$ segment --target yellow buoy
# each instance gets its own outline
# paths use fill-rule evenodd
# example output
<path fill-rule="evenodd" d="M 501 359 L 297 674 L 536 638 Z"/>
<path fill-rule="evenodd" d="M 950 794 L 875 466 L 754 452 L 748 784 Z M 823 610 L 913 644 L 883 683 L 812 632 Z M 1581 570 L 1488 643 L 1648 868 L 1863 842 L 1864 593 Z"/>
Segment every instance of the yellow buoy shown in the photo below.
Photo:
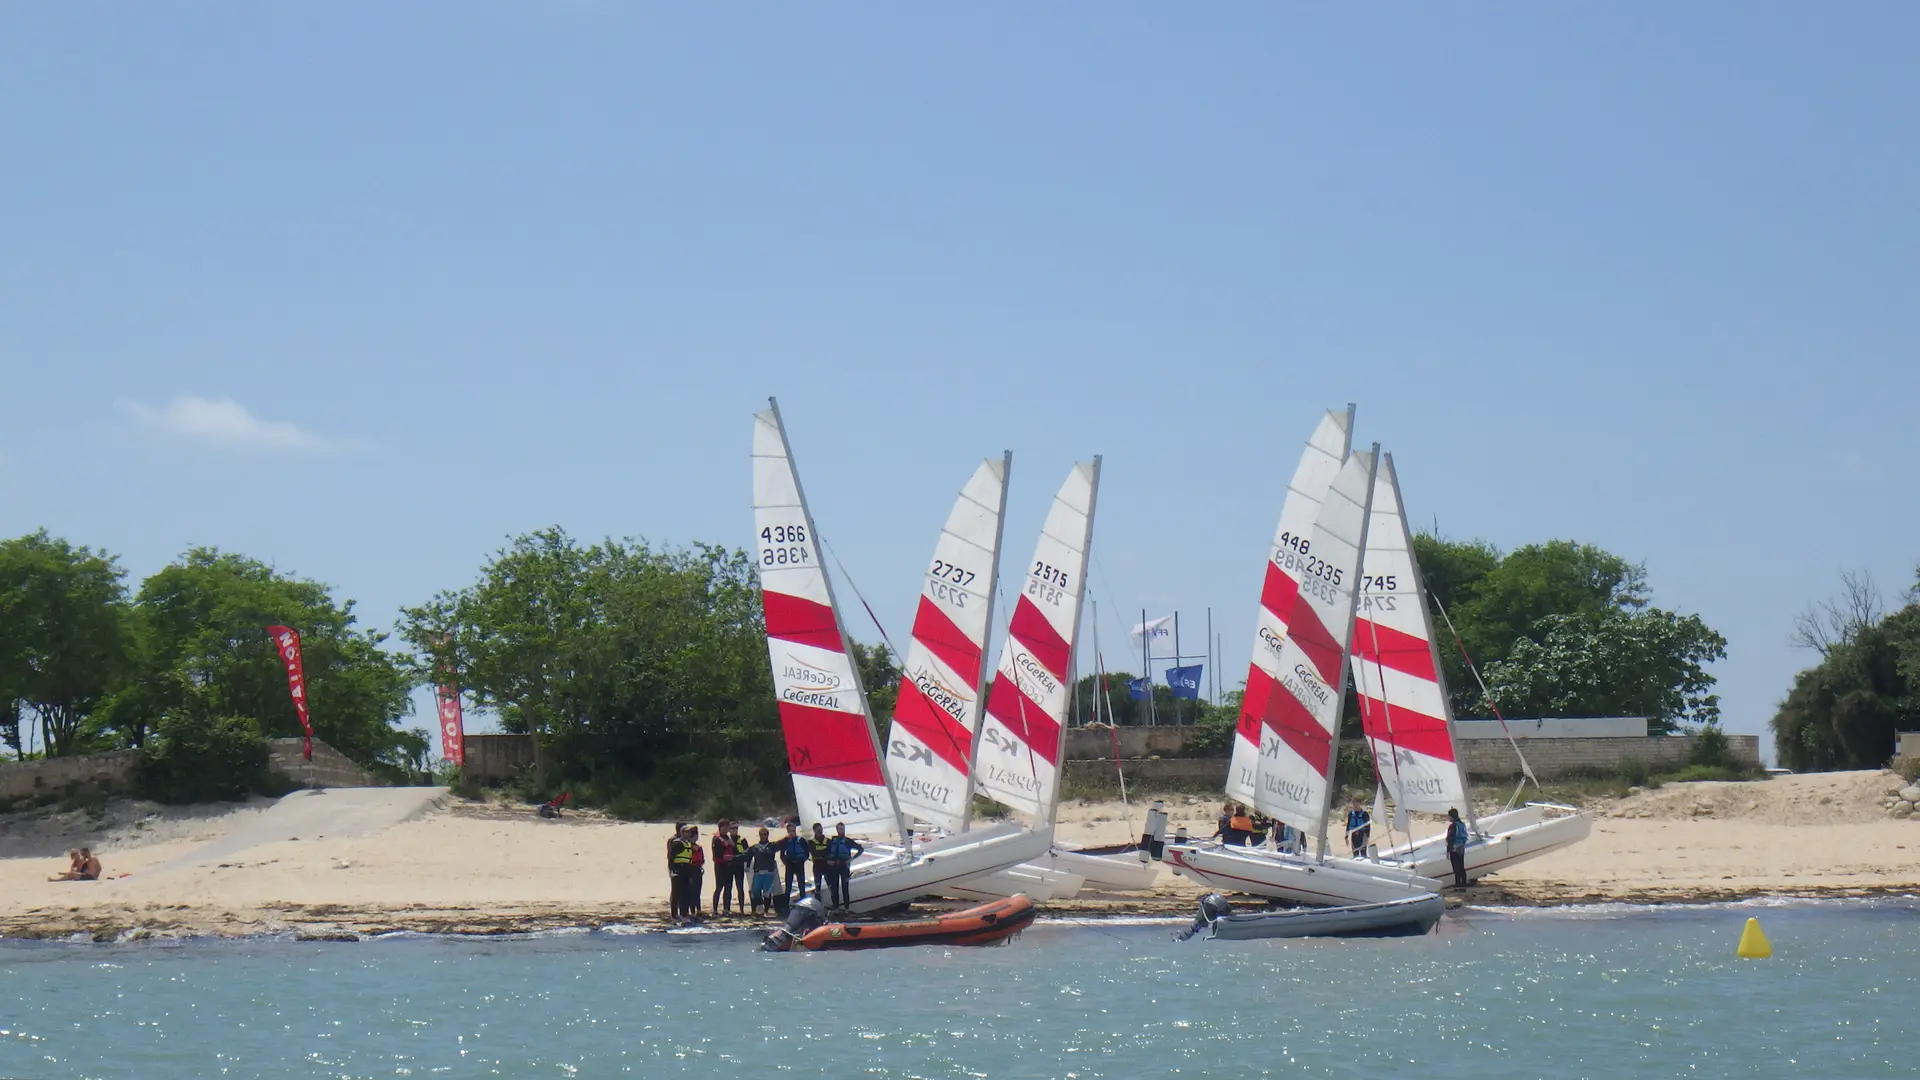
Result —
<path fill-rule="evenodd" d="M 1745 925 L 1736 950 L 1738 957 L 1750 959 L 1769 958 L 1772 954 L 1771 945 L 1757 918 L 1750 916 Z"/>

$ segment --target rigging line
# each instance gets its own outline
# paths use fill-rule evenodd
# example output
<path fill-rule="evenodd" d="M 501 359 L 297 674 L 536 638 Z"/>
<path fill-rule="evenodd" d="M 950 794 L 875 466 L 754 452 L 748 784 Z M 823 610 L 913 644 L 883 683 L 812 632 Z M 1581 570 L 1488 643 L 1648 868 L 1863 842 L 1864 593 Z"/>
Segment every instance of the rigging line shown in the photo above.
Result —
<path fill-rule="evenodd" d="M 1484 700 L 1494 715 L 1521 765 L 1523 777 L 1514 794 L 1509 800 L 1507 808 L 1512 809 L 1517 803 L 1527 781 L 1531 780 L 1537 789 L 1544 790 L 1529 764 L 1493 698 L 1478 668 L 1465 648 L 1463 639 L 1438 596 L 1429 588 L 1428 595 L 1446 623 L 1460 653 L 1482 694 Z"/>
<path fill-rule="evenodd" d="M 1396 810 L 1399 806 L 1397 793 L 1404 792 L 1404 782 L 1401 777 L 1397 740 L 1393 736 L 1391 708 L 1386 699 L 1386 688 L 1383 659 L 1377 632 L 1377 622 L 1369 618 L 1367 622 L 1373 646 L 1377 685 L 1380 691 L 1380 705 L 1386 729 L 1388 745 L 1392 756 L 1396 782 Z M 1380 771 L 1377 755 L 1373 755 L 1376 775 L 1383 782 L 1384 778 Z M 1394 835 L 1390 818 L 1386 829 L 1390 844 Z M 1366 711 L 1363 696 L 1362 701 L 1363 736 L 1365 736 L 1364 725 Z M 1409 830 L 1409 840 L 1413 839 Z"/>
<path fill-rule="evenodd" d="M 905 663 L 905 656 L 895 645 L 851 575 L 830 543 L 816 528 L 816 536 L 833 559 L 836 565 L 880 634 L 884 642 L 893 653 L 896 663 Z"/>

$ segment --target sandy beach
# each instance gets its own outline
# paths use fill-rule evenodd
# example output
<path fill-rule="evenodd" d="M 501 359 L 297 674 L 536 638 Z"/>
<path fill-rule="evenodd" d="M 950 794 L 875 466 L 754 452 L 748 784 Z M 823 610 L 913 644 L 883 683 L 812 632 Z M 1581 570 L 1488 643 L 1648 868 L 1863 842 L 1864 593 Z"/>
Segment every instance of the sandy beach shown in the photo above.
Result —
<path fill-rule="evenodd" d="M 394 931 L 493 933 L 605 925 L 662 926 L 666 915 L 665 823 L 618 822 L 586 812 L 543 821 L 523 807 L 462 801 L 430 789 L 344 789 L 276 810 L 273 801 L 180 809 L 120 800 L 92 811 L 41 811 L 0 818 L 0 935 L 11 937 L 119 936 L 131 932 L 234 935 L 285 932 L 321 936 Z M 1594 834 L 1584 843 L 1522 865 L 1464 893 L 1466 902 L 1538 905 L 1609 902 L 1701 902 L 1761 897 L 1848 897 L 1920 891 L 1920 821 L 1890 820 L 1881 801 L 1901 784 L 1890 772 L 1858 772 L 1786 777 L 1750 783 L 1685 784 L 1593 804 Z M 1186 914 L 1202 890 L 1165 870 L 1150 894 L 1083 896 L 1047 907 L 1055 915 Z M 1136 837 L 1145 803 L 1072 803 L 1062 808 L 1061 839 L 1082 844 L 1116 843 Z M 64 868 L 67 848 L 90 844 L 104 861 L 107 880 L 56 884 L 45 877 Z M 1165 800 L 1171 817 L 1202 836 L 1211 832 L 1217 800 L 1176 795 Z"/>

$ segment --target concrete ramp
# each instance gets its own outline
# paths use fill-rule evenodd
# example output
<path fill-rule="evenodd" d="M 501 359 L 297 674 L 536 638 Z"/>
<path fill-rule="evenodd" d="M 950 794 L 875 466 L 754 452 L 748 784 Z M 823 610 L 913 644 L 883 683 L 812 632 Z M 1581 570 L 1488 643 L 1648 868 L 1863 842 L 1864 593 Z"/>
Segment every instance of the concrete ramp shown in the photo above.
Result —
<path fill-rule="evenodd" d="M 145 879 L 172 869 L 216 862 L 262 844 L 298 839 L 304 841 L 363 837 L 423 815 L 447 803 L 448 791 L 440 787 L 370 787 L 295 791 L 231 832 L 142 875 Z"/>

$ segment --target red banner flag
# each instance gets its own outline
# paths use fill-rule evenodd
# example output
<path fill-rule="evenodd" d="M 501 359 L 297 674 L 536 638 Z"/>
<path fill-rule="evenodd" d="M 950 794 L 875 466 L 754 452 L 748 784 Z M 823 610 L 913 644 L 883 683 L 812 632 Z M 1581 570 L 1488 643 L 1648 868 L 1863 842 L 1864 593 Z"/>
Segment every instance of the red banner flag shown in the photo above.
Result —
<path fill-rule="evenodd" d="M 275 645 L 276 650 L 286 670 L 290 694 L 304 732 L 303 759 L 312 761 L 312 733 L 305 687 L 299 633 L 287 626 L 271 626 L 267 629 Z"/>
<path fill-rule="evenodd" d="M 464 765 L 464 740 L 462 707 L 459 688 L 450 681 L 441 684 L 436 688 L 442 752 L 444 758 L 456 765 Z"/>

